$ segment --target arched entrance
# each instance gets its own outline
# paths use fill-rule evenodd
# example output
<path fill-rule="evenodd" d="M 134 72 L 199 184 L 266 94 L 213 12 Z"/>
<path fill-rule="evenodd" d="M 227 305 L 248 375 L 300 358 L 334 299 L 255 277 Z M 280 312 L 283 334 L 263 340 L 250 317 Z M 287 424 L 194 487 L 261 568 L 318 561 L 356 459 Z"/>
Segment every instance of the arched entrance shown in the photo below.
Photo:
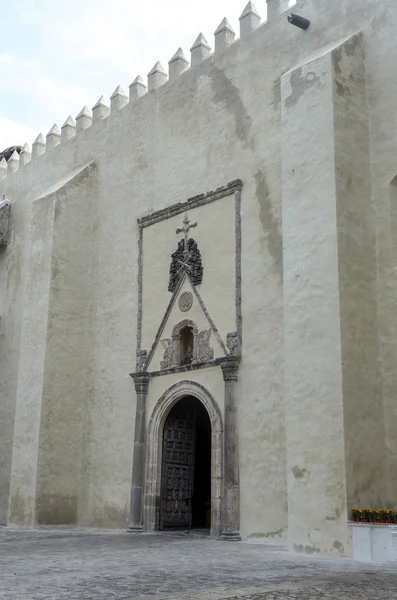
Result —
<path fill-rule="evenodd" d="M 211 511 L 211 424 L 207 411 L 201 402 L 193 396 L 187 396 L 176 403 L 169 413 L 164 424 L 162 458 L 160 513 L 160 530 L 185 529 L 210 529 Z"/>
<path fill-rule="evenodd" d="M 200 384 L 189 381 L 182 381 L 170 387 L 158 401 L 148 424 L 146 452 L 146 472 L 144 512 L 144 527 L 145 531 L 210 526 L 211 535 L 219 537 L 221 525 L 221 505 L 223 446 L 223 431 L 220 411 L 211 394 Z M 186 433 L 192 430 L 194 420 L 195 435 L 193 453 L 187 457 L 186 453 L 191 451 L 182 448 L 183 443 L 178 432 Z M 176 505 L 176 495 L 183 496 L 183 485 L 187 488 L 188 484 L 193 486 L 185 498 L 190 495 L 191 516 L 189 513 L 189 505 L 185 504 L 184 509 Z M 194 461 L 194 469 L 181 468 L 190 465 Z M 210 489 L 210 496 L 208 501 L 208 485 Z M 188 464 L 182 465 L 183 460 Z"/>

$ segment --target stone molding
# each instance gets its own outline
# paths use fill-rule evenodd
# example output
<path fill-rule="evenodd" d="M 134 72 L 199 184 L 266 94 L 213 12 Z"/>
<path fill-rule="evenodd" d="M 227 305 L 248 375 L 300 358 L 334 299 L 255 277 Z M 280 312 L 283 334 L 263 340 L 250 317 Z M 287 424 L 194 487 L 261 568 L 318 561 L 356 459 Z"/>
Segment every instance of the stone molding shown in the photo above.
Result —
<path fill-rule="evenodd" d="M 224 381 L 237 381 L 238 377 L 238 371 L 240 363 L 240 358 L 235 356 L 231 356 L 221 362 L 222 373 Z"/>
<path fill-rule="evenodd" d="M 151 378 L 155 377 L 168 375 L 176 373 L 181 373 L 199 370 L 206 368 L 211 368 L 220 366 L 225 359 L 226 358 L 222 357 L 203 363 L 197 363 L 193 364 L 174 367 L 158 371 L 153 371 L 148 374 Z M 135 374 L 131 374 L 132 377 Z"/>
<path fill-rule="evenodd" d="M 137 275 L 138 293 L 137 324 L 137 353 L 141 350 L 142 330 L 142 287 L 143 265 L 143 232 L 142 228 L 139 228 L 138 243 L 138 273 Z M 148 360 L 150 362 L 150 356 Z"/>
<path fill-rule="evenodd" d="M 164 329 L 173 308 L 180 291 L 184 282 L 188 279 L 188 274 L 185 273 L 185 275 L 179 279 L 178 285 L 171 298 L 160 325 L 149 353 L 147 361 L 147 367 L 149 367 L 157 347 L 160 342 Z M 141 331 L 142 325 L 142 320 L 137 328 Z M 140 313 L 142 319 L 142 310 L 141 308 Z M 139 287 L 141 291 L 141 283 L 141 281 Z M 140 263 L 142 266 L 142 257 Z M 141 280 L 142 282 L 142 272 L 141 274 Z M 142 291 L 141 293 L 141 299 L 142 297 Z"/>
<path fill-rule="evenodd" d="M 239 178 L 213 191 L 192 197 L 185 202 L 173 205 L 137 219 L 139 229 L 138 246 L 138 308 L 137 339 L 137 353 L 141 350 L 142 336 L 142 292 L 143 270 L 143 232 L 144 228 L 188 211 L 194 208 L 211 203 L 224 197 L 233 196 L 235 204 L 235 295 L 237 341 L 236 347 L 241 355 L 242 345 L 242 286 L 241 263 L 242 244 L 241 231 L 241 192 L 244 184 Z M 197 289 L 190 280 L 189 275 L 185 272 L 184 276 L 180 277 L 178 284 L 172 296 L 148 355 L 146 363 L 146 369 L 150 365 L 155 351 L 159 343 L 167 321 L 184 282 L 188 278 L 191 284 L 192 290 L 208 320 L 216 339 L 227 357 L 230 353 L 207 309 Z"/>
<path fill-rule="evenodd" d="M 150 375 L 146 372 L 139 372 L 138 373 L 130 374 L 134 381 L 135 389 L 135 390 L 137 394 L 147 394 L 148 392 L 150 379 Z"/>
<path fill-rule="evenodd" d="M 188 365 L 178 366 L 158 371 L 147 372 L 150 378 L 168 375 L 178 373 L 187 373 L 192 371 L 204 369 L 209 368 L 220 367 L 224 362 L 228 360 L 228 357 L 221 357 L 201 363 L 197 363 Z M 137 375 L 142 374 L 139 372 L 134 372 L 129 375 L 133 378 Z"/>
<path fill-rule="evenodd" d="M 154 212 L 142 217 L 137 220 L 139 227 L 144 228 L 159 222 L 170 218 L 187 211 L 212 202 L 221 198 L 231 195 L 236 192 L 242 190 L 243 182 L 239 179 L 237 179 L 224 186 L 220 187 L 215 191 L 211 191 L 206 194 L 201 194 L 190 198 L 186 201 L 182 203 L 178 203 Z"/>
<path fill-rule="evenodd" d="M 224 353 L 226 357 L 228 355 L 226 347 L 212 318 L 210 314 L 197 289 L 193 286 L 193 291 L 199 304 L 207 319 L 216 338 Z"/>
<path fill-rule="evenodd" d="M 212 395 L 204 386 L 192 381 L 185 380 L 172 385 L 159 399 L 149 420 L 146 447 L 146 463 L 144 515 L 144 531 L 151 532 L 159 530 L 162 454 L 164 424 L 171 409 L 178 401 L 187 396 L 193 396 L 199 400 L 207 410 L 211 424 L 211 536 L 219 537 L 221 530 L 221 502 L 223 486 L 223 427 L 220 409 Z"/>
<path fill-rule="evenodd" d="M 243 342 L 242 323 L 242 269 L 241 265 L 242 249 L 242 238 L 241 215 L 241 193 L 242 187 L 239 187 L 235 193 L 235 229 L 236 245 L 235 256 L 236 290 L 235 302 L 236 310 L 236 324 L 238 339 L 238 346 L 241 352 Z"/>
<path fill-rule="evenodd" d="M 186 327 L 188 327 L 192 328 L 194 336 L 198 334 L 198 330 L 197 326 L 195 322 L 189 319 L 183 319 L 183 320 L 177 323 L 174 327 L 172 333 L 172 338 L 175 339 L 180 336 L 181 331 Z"/>

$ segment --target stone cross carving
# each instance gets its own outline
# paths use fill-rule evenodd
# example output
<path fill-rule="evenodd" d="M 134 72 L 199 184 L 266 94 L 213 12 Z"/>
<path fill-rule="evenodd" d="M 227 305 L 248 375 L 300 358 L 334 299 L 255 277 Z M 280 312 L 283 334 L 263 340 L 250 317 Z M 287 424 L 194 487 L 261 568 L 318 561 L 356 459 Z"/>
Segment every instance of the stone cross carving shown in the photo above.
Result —
<path fill-rule="evenodd" d="M 192 223 L 190 223 L 187 212 L 186 212 L 184 216 L 183 224 L 182 228 L 177 228 L 176 233 L 177 235 L 181 233 L 185 234 L 184 235 L 184 247 L 185 255 L 188 255 L 188 244 L 189 232 L 191 228 L 193 228 L 197 227 L 198 222 Z"/>

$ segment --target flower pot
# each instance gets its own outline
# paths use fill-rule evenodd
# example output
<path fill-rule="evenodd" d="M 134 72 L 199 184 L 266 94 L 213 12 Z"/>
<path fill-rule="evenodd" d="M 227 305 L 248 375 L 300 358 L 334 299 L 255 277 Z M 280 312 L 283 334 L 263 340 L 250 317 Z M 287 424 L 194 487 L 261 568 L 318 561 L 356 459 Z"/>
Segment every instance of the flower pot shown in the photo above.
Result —
<path fill-rule="evenodd" d="M 373 523 L 363 523 L 351 522 L 353 537 L 353 557 L 357 560 L 361 560 L 369 562 L 397 561 L 397 526 L 382 522 Z"/>

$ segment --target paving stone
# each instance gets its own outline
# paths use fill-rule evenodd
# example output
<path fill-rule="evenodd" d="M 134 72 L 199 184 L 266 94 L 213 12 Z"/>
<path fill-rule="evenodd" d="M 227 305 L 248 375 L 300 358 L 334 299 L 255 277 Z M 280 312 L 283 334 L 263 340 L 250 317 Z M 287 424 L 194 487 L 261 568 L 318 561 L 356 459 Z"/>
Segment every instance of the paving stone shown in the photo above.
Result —
<path fill-rule="evenodd" d="M 133 599 L 216 600 L 397 600 L 397 564 L 370 565 L 347 560 L 295 556 L 274 547 L 241 543 L 232 544 L 194 535 L 146 535 L 86 530 L 50 529 L 31 531 L 0 528 L 0 600 L 129 600 Z"/>

